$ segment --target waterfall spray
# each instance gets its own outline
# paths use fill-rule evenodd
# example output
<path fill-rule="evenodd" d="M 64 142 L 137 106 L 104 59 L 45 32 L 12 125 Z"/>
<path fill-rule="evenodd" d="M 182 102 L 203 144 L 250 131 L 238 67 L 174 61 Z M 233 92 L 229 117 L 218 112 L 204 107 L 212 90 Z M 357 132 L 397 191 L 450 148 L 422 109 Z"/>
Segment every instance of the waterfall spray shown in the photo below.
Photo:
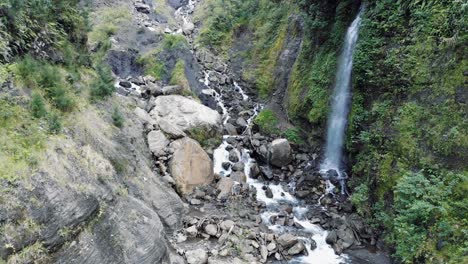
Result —
<path fill-rule="evenodd" d="M 343 147 L 345 132 L 350 105 L 351 97 L 350 91 L 351 89 L 351 77 L 353 62 L 353 55 L 358 37 L 359 29 L 361 22 L 361 17 L 364 7 L 361 7 L 359 13 L 350 26 L 347 31 L 342 51 L 340 55 L 336 77 L 333 97 L 332 102 L 332 111 L 328 121 L 326 148 L 325 155 L 325 159 L 321 165 L 321 170 L 326 179 L 334 178 L 340 182 L 342 193 L 345 193 L 345 180 L 347 177 L 345 173 L 341 171 L 341 164 Z"/>

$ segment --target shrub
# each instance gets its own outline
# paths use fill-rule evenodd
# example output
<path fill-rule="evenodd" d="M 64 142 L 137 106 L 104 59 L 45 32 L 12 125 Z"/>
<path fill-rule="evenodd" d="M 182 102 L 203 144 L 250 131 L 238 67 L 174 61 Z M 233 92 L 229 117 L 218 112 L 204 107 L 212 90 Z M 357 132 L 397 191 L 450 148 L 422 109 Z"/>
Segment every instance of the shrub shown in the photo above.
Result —
<path fill-rule="evenodd" d="M 187 79 L 185 73 L 185 62 L 181 59 L 179 59 L 175 65 L 171 76 L 170 84 L 175 85 L 179 85 L 183 87 L 185 91 L 189 91 L 190 87 Z"/>
<path fill-rule="evenodd" d="M 91 100 L 94 101 L 101 100 L 113 94 L 114 90 L 115 92 L 114 80 L 112 76 L 111 71 L 108 67 L 103 65 L 104 64 L 99 64 L 96 68 L 97 75 L 98 75 L 94 82 L 92 83 L 91 92 Z"/>
<path fill-rule="evenodd" d="M 30 109 L 32 113 L 35 118 L 41 118 L 46 116 L 47 114 L 47 112 L 43 98 L 40 94 L 36 93 L 33 93 L 32 96 L 30 104 Z"/>
<path fill-rule="evenodd" d="M 287 138 L 290 142 L 292 142 L 296 144 L 303 144 L 304 142 L 301 136 L 300 135 L 300 130 L 297 128 L 290 128 L 283 132 L 283 136 Z"/>
<path fill-rule="evenodd" d="M 122 114 L 117 106 L 114 106 L 112 114 L 112 116 L 113 123 L 116 127 L 121 128 L 122 128 L 124 124 L 124 118 Z"/>
<path fill-rule="evenodd" d="M 157 51 L 152 51 L 140 57 L 139 57 L 136 62 L 141 66 L 143 67 L 146 75 L 149 75 L 153 77 L 158 80 L 162 80 L 164 75 L 166 74 L 166 69 L 164 63 L 158 61 L 156 57 Z"/>
<path fill-rule="evenodd" d="M 55 113 L 51 113 L 48 117 L 48 122 L 49 132 L 52 134 L 58 134 L 60 133 L 62 129 L 62 125 L 61 120 L 59 115 Z"/>
<path fill-rule="evenodd" d="M 166 50 L 171 50 L 175 49 L 180 48 L 187 45 L 187 41 L 185 37 L 181 35 L 166 34 L 164 37 L 163 44 L 163 48 Z"/>
<path fill-rule="evenodd" d="M 264 110 L 262 110 L 255 119 L 254 123 L 258 125 L 261 131 L 271 134 L 279 132 L 277 126 L 279 121 L 276 115 L 272 110 L 268 109 Z"/>

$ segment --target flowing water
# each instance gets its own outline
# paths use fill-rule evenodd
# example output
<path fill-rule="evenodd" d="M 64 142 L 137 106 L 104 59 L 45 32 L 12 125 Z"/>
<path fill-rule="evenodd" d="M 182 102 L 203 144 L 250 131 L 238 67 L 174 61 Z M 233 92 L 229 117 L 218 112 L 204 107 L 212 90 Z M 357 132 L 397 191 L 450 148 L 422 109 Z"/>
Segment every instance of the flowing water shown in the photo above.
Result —
<path fill-rule="evenodd" d="M 325 155 L 325 159 L 321 167 L 322 170 L 327 171 L 331 169 L 335 170 L 341 175 L 341 165 L 343 145 L 349 110 L 351 97 L 351 77 L 353 62 L 353 55 L 358 37 L 359 29 L 361 22 L 361 15 L 364 9 L 361 6 L 359 13 L 347 31 L 342 52 L 339 59 L 336 75 L 334 91 L 332 103 L 332 111 L 328 121 L 327 136 Z"/>
<path fill-rule="evenodd" d="M 328 232 L 317 225 L 313 224 L 307 219 L 306 215 L 309 210 L 326 210 L 318 205 L 307 205 L 289 192 L 295 187 L 291 184 L 276 184 L 255 179 L 249 178 L 251 165 L 256 162 L 251 156 L 250 149 L 237 150 L 238 159 L 244 163 L 244 172 L 247 177 L 247 184 L 256 189 L 256 199 L 266 204 L 266 208 L 261 214 L 262 221 L 271 230 L 279 234 L 286 233 L 292 233 L 302 240 L 306 247 L 307 254 L 293 259 L 289 263 L 296 263 L 339 264 L 348 262 L 348 257 L 344 254 L 340 256 L 335 254 L 331 246 L 325 242 Z M 331 146 L 327 146 L 327 153 L 332 153 L 325 164 L 337 167 L 341 158 L 341 151 L 349 101 L 349 84 L 352 65 L 352 55 L 357 38 L 357 33 L 360 22 L 361 11 L 349 29 L 346 38 L 345 48 L 341 57 L 340 68 L 337 74 L 337 84 L 333 106 L 334 110 L 331 119 L 330 126 L 332 131 L 329 135 Z M 232 137 L 241 138 L 245 137 L 252 122 L 263 106 L 256 104 L 252 114 L 247 121 L 248 125 L 246 131 L 240 136 L 234 136 L 224 135 L 222 144 L 213 152 L 214 166 L 214 173 L 227 177 L 231 172 L 231 166 L 225 170 L 222 165 L 225 161 L 234 164 L 229 161 L 229 153 L 226 149 L 229 145 L 228 138 Z M 209 78 L 212 71 L 204 71 L 204 79 L 200 80 L 206 86 L 203 92 L 212 96 L 222 111 L 223 124 L 227 123 L 230 118 L 229 113 L 231 109 L 227 109 L 223 100 L 222 89 L 212 89 Z M 270 218 L 281 213 L 280 205 L 291 205 L 295 224 L 291 226 L 272 224 Z M 193 9 L 195 2 L 191 0 L 188 5 L 179 9 L 176 15 L 182 18 L 184 24 L 190 21 L 190 13 Z M 240 85 L 234 81 L 234 88 L 241 96 L 244 101 L 250 99 Z M 266 197 L 265 186 L 271 189 L 273 197 Z M 327 190 L 335 188 L 327 181 Z M 315 241 L 316 248 L 312 250 L 312 245 Z"/>

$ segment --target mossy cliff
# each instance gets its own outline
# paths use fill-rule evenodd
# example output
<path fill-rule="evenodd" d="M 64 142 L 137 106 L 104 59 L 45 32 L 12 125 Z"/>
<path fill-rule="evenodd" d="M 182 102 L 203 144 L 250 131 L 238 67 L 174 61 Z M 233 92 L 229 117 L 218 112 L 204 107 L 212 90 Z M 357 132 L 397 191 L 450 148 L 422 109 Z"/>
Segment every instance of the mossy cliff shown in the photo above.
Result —
<path fill-rule="evenodd" d="M 414 0 L 402 1 L 379 0 L 367 2 L 354 59 L 352 109 L 349 118 L 346 145 L 352 193 L 351 198 L 360 214 L 367 217 L 376 230 L 381 230 L 382 236 L 392 250 L 397 261 L 408 263 L 460 263 L 466 261 L 467 203 L 467 149 L 468 145 L 466 95 L 467 69 L 466 44 L 467 6 L 461 1 L 434 1 Z M 329 110 L 329 103 L 339 53 L 346 29 L 356 14 L 361 1 L 224 1 L 212 0 L 204 2 L 215 10 L 208 16 L 200 12 L 199 17 L 206 17 L 199 39 L 200 44 L 210 46 L 222 55 L 230 56 L 232 63 L 242 65 L 238 73 L 245 81 L 253 83 L 257 88 L 259 95 L 267 101 L 269 110 L 262 115 L 271 117 L 257 122 L 266 130 L 278 133 L 275 128 L 282 129 L 293 126 L 300 127 L 314 148 L 318 148 L 323 137 Z M 287 68 L 284 75 L 278 74 L 287 56 L 292 56 L 293 66 Z M 297 53 L 289 44 L 298 39 L 300 48 Z"/>

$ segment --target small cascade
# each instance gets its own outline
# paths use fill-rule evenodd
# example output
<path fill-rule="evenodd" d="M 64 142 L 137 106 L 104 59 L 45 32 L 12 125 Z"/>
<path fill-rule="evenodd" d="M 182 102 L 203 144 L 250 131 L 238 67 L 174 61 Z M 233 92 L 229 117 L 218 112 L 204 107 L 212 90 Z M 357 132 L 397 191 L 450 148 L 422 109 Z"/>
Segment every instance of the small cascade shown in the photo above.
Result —
<path fill-rule="evenodd" d="M 360 11 L 348 29 L 346 35 L 342 52 L 339 59 L 335 82 L 334 92 L 332 102 L 332 111 L 328 121 L 327 137 L 324 162 L 321 165 L 321 171 L 327 181 L 327 189 L 333 190 L 335 186 L 329 181 L 333 180 L 339 182 L 341 186 L 342 195 L 346 193 L 345 181 L 347 176 L 342 170 L 341 164 L 344 139 L 351 98 L 351 78 L 353 62 L 353 55 L 358 37 L 359 29 L 361 22 L 361 16 L 365 7 L 361 7 Z"/>

